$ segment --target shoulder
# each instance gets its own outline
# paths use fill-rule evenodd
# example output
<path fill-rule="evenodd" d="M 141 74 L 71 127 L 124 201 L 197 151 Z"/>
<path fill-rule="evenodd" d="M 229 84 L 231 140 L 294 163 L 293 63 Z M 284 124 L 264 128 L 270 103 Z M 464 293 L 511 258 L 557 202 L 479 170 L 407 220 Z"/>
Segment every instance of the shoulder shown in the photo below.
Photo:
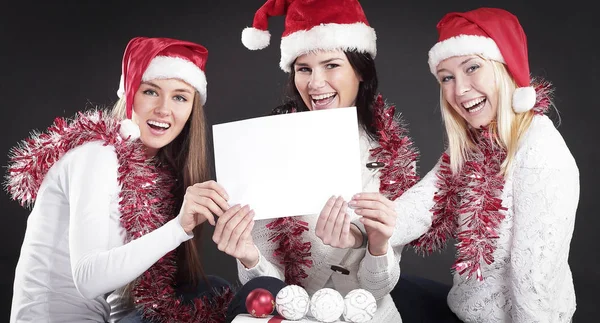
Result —
<path fill-rule="evenodd" d="M 92 170 L 96 173 L 101 174 L 116 174 L 119 164 L 118 158 L 114 146 L 105 144 L 101 141 L 90 141 L 72 149 L 63 156 L 62 162 L 68 172 L 73 172 L 78 173 L 87 170 Z"/>
<path fill-rule="evenodd" d="M 71 155 L 71 158 L 78 159 L 96 159 L 104 162 L 108 161 L 112 161 L 117 162 L 117 155 L 114 146 L 105 144 L 101 141 L 92 141 L 83 144 L 70 150 L 66 155 Z"/>
<path fill-rule="evenodd" d="M 515 157 L 518 166 L 528 168 L 577 168 L 575 161 L 564 139 L 552 122 L 547 116 L 535 116 L 529 128 L 521 140 Z"/>

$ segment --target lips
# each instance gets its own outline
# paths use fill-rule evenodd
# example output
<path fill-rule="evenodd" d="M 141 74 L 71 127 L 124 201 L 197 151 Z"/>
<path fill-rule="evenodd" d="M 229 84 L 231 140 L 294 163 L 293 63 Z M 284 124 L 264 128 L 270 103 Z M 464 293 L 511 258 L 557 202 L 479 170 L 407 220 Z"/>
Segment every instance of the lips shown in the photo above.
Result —
<path fill-rule="evenodd" d="M 337 93 L 333 92 L 329 93 L 327 93 L 315 95 L 311 95 L 311 99 L 313 107 L 314 110 L 318 110 L 327 108 L 334 100 L 337 96 Z"/>
<path fill-rule="evenodd" d="M 171 126 L 171 124 L 167 122 L 163 122 L 155 120 L 148 120 L 147 123 L 151 132 L 155 135 L 161 135 L 165 133 Z"/>
<path fill-rule="evenodd" d="M 467 101 L 466 101 L 461 104 L 464 109 L 469 113 L 476 113 L 483 109 L 487 101 L 488 100 L 484 97 L 481 97 L 474 99 Z"/>

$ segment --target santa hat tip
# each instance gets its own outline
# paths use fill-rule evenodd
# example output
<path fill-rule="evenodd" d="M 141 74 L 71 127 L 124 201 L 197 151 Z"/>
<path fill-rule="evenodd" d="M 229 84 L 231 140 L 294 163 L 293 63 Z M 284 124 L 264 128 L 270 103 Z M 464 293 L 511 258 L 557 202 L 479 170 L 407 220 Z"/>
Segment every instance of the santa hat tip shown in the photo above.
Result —
<path fill-rule="evenodd" d="M 119 132 L 122 138 L 126 140 L 134 141 L 140 137 L 140 130 L 138 125 L 134 123 L 131 119 L 123 119 L 120 124 L 120 127 Z"/>
<path fill-rule="evenodd" d="M 536 93 L 534 88 L 530 86 L 526 87 L 521 87 L 516 89 L 513 94 L 513 108 L 516 113 L 520 113 L 528 111 L 534 107 L 536 100 Z"/>
<path fill-rule="evenodd" d="M 246 27 L 242 32 L 242 42 L 244 46 L 251 50 L 259 50 L 265 48 L 269 45 L 271 36 L 268 30 L 262 30 L 251 27 Z"/>

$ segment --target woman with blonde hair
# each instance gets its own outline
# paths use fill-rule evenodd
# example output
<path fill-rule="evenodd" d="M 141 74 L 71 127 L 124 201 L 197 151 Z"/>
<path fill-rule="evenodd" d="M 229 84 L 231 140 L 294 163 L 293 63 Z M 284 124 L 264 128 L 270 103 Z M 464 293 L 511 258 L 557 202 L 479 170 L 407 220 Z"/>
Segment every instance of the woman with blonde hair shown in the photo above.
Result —
<path fill-rule="evenodd" d="M 517 18 L 505 10 L 493 8 L 481 8 L 467 12 L 446 14 L 438 24 L 439 40 L 429 52 L 429 68 L 440 84 L 441 109 L 447 136 L 447 149 L 438 163 L 422 180 L 397 201 L 407 214 L 428 213 L 433 217 L 429 231 L 412 243 L 419 252 L 428 253 L 442 248 L 449 238 L 457 239 L 453 285 L 449 290 L 421 279 L 399 283 L 393 295 L 403 317 L 430 318 L 434 308 L 444 309 L 446 300 L 451 311 L 461 320 L 467 322 L 569 322 L 575 310 L 575 294 L 568 258 L 579 195 L 579 172 L 574 159 L 560 134 L 545 114 L 551 105 L 549 83 L 530 80 L 526 36 Z"/>
<path fill-rule="evenodd" d="M 34 205 L 30 215 L 15 275 L 11 322 L 51 321 L 56 322 L 115 322 L 128 315 L 127 319 L 166 322 L 222 322 L 231 296 L 227 282 L 217 277 L 206 277 L 202 271 L 196 245 L 203 222 L 215 223 L 214 215 L 221 215 L 228 209 L 226 192 L 209 178 L 205 133 L 204 104 L 206 100 L 206 77 L 204 71 L 208 53 L 202 45 L 176 39 L 135 37 L 128 43 L 123 57 L 121 85 L 118 94 L 120 98 L 113 111 L 91 110 L 80 113 L 71 120 L 59 118 L 43 134 L 35 134 L 12 150 L 6 186 L 12 198 L 27 206 Z"/>

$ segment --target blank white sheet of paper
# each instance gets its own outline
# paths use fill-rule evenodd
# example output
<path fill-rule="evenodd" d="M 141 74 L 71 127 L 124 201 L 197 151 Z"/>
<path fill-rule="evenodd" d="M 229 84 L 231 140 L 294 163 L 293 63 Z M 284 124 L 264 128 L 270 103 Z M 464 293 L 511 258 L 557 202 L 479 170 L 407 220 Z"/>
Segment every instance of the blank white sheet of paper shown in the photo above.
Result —
<path fill-rule="evenodd" d="M 254 220 L 320 213 L 328 198 L 334 195 L 340 195 L 347 201 L 355 194 L 362 190 L 358 121 L 355 107 L 275 115 L 213 125 L 213 135 L 215 166 L 217 182 L 224 187 L 230 197 L 229 204 L 249 205 L 255 212 Z"/>

